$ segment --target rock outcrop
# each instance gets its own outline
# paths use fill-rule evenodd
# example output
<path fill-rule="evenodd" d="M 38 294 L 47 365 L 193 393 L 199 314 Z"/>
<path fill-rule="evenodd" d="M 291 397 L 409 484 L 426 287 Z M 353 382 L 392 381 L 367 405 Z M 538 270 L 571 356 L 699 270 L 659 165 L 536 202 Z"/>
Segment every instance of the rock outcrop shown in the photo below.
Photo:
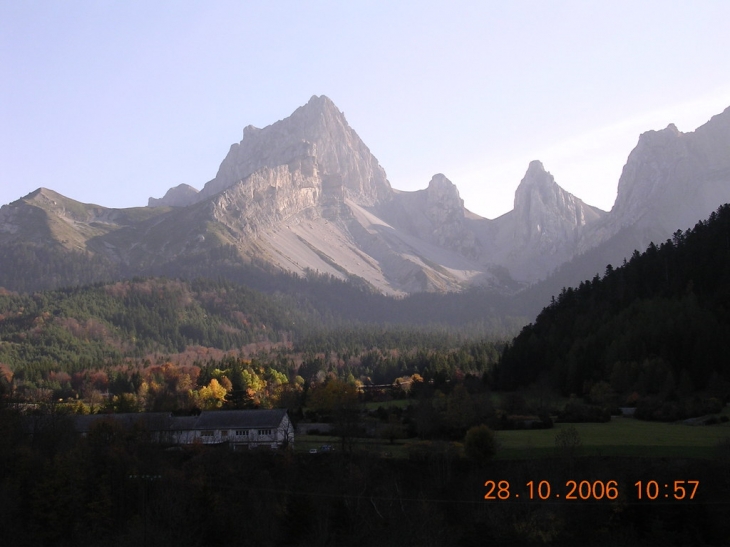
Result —
<path fill-rule="evenodd" d="M 574 243 L 580 230 L 585 226 L 601 218 L 606 213 L 596 208 L 588 205 L 560 187 L 550 173 L 546 171 L 540 161 L 532 161 L 515 194 L 513 214 L 515 218 L 515 244 L 520 245 L 537 244 L 544 252 L 553 252 L 566 243 Z"/>
<path fill-rule="evenodd" d="M 612 239 L 620 233 L 630 232 L 633 248 L 643 249 L 651 242 L 660 243 L 669 238 L 678 229 L 685 230 L 708 216 L 722 204 L 730 202 L 730 107 L 693 132 L 681 133 L 673 123 L 663 130 L 645 132 L 640 137 L 637 145 L 630 154 L 619 181 L 616 201 L 609 215 L 583 233 L 577 251 L 584 252 Z M 633 249 L 619 251 L 631 253 Z M 623 247 L 614 245 L 618 250 Z"/>
<path fill-rule="evenodd" d="M 532 161 L 516 191 L 513 210 L 486 224 L 471 222 L 479 227 L 478 235 L 486 251 L 485 255 L 491 264 L 506 268 L 516 280 L 526 283 L 538 281 L 558 265 L 572 256 L 575 250 L 575 245 L 583 229 L 601 219 L 607 213 L 585 203 L 560 187 L 539 161 Z"/>
<path fill-rule="evenodd" d="M 683 226 L 687 227 L 706 217 L 722 203 L 730 201 L 730 107 L 721 114 L 715 116 L 707 123 L 690 133 L 682 133 L 672 124 L 662 131 L 650 131 L 642 134 L 636 147 L 630 154 L 619 181 L 617 198 L 611 213 L 613 223 L 618 227 L 634 224 L 645 218 L 652 223 L 657 223 L 667 230 Z"/>
<path fill-rule="evenodd" d="M 256 236 L 261 229 L 270 228 L 278 223 L 307 210 L 311 210 L 311 216 L 317 216 L 316 209 L 322 189 L 322 183 L 314 158 L 310 155 L 291 160 L 288 164 L 271 168 L 265 167 L 256 171 L 241 181 L 227 188 L 211 200 L 212 218 L 242 236 Z"/>
<path fill-rule="evenodd" d="M 163 207 L 167 206 L 174 207 L 182 207 L 195 203 L 198 192 L 196 189 L 189 185 L 185 184 L 181 184 L 168 190 L 162 198 L 156 198 L 150 197 L 148 200 L 148 207 Z"/>
<path fill-rule="evenodd" d="M 394 226 L 420 239 L 441 247 L 454 251 L 473 259 L 478 259 L 479 255 L 474 234 L 466 224 L 465 218 L 468 213 L 456 187 L 444 174 L 435 174 L 424 190 L 409 192 L 397 191 L 390 202 L 379 207 L 378 212 L 380 216 Z"/>

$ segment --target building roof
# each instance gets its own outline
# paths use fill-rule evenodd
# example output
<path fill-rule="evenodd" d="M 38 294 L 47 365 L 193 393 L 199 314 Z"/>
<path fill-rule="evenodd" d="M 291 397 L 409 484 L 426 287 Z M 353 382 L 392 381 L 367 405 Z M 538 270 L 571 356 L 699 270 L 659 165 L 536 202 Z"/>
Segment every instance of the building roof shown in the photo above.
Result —
<path fill-rule="evenodd" d="M 198 418 L 194 429 L 230 429 L 269 428 L 275 428 L 279 426 L 287 413 L 286 409 L 275 409 L 273 410 L 233 410 L 203 411 Z"/>
<path fill-rule="evenodd" d="M 164 412 L 158 412 L 156 413 L 131 413 L 109 414 L 101 414 L 81 415 L 73 416 L 75 429 L 80 432 L 88 432 L 92 425 L 97 422 L 105 420 L 112 420 L 126 427 L 132 427 L 138 424 L 150 431 L 159 431 L 169 429 L 171 414 Z"/>
<path fill-rule="evenodd" d="M 172 416 L 170 419 L 170 430 L 192 430 L 197 428 L 195 426 L 199 416 L 194 415 L 192 416 Z"/>
<path fill-rule="evenodd" d="M 138 424 L 143 426 L 149 431 L 232 429 L 278 428 L 287 413 L 286 409 L 275 409 L 273 410 L 230 410 L 204 411 L 196 416 L 174 416 L 168 412 L 146 413 L 129 413 L 82 415 L 74 416 L 75 429 L 80 432 L 87 432 L 94 423 L 104 419 L 113 420 L 127 427 L 131 427 Z"/>

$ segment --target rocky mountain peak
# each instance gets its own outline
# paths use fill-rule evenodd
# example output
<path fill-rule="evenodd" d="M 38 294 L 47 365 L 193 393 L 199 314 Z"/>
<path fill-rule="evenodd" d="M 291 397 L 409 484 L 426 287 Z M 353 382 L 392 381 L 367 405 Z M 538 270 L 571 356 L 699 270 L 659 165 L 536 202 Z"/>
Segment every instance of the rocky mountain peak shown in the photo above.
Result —
<path fill-rule="evenodd" d="M 262 130 L 252 125 L 248 125 L 244 127 L 243 132 L 243 136 L 244 140 L 248 135 L 249 138 L 253 138 L 254 137 L 252 136 Z"/>
<path fill-rule="evenodd" d="M 426 201 L 425 214 L 431 223 L 431 230 L 430 239 L 441 246 L 454 249 L 466 256 L 472 256 L 476 253 L 474 234 L 466 228 L 464 223 L 465 213 L 464 203 L 459 194 L 457 187 L 441 173 L 433 176 L 425 192 Z"/>
<path fill-rule="evenodd" d="M 727 202 L 730 198 L 730 112 L 730 107 L 694 131 L 686 133 L 680 132 L 674 124 L 669 124 L 664 130 L 644 132 L 639 138 L 637 145 L 630 154 L 619 181 L 616 201 L 611 212 L 617 226 L 627 226 L 638 222 L 660 226 L 665 230 L 689 227 L 715 210 L 719 204 Z"/>
<path fill-rule="evenodd" d="M 306 113 L 311 116 L 315 116 L 319 115 L 326 116 L 330 115 L 336 117 L 342 117 L 344 120 L 344 116 L 331 99 L 324 95 L 319 96 L 313 95 L 306 104 L 299 108 L 294 112 Z"/>
<path fill-rule="evenodd" d="M 531 162 L 515 194 L 514 209 L 492 221 L 467 211 L 455 185 L 442 174 L 434 175 L 425 189 L 409 192 L 392 190 L 382 168 L 330 99 L 316 95 L 286 118 L 263 128 L 244 126 L 242 140 L 232 145 L 217 174 L 200 193 L 185 184 L 172 189 L 161 199 L 150 198 L 151 207 L 121 210 L 80 203 L 43 188 L 0 208 L 0 247 L 25 243 L 96 255 L 136 275 L 149 275 L 188 263 L 196 265 L 220 245 L 233 246 L 238 257 L 303 275 L 318 271 L 344 280 L 355 276 L 387 294 L 400 294 L 425 290 L 458 290 L 477 283 L 513 292 L 520 284 L 535 282 L 582 252 L 579 265 L 566 268 L 564 286 L 580 281 L 653 241 L 661 242 L 678 229 L 686 229 L 730 200 L 730 107 L 691 133 L 681 133 L 673 123 L 661 130 L 644 133 L 624 168 L 615 207 L 609 214 L 588 205 L 561 188 L 539 160 Z M 216 265 L 210 265 L 210 273 L 219 276 Z M 226 249 L 226 264 L 235 259 Z M 176 206 L 170 211 L 154 205 Z"/>
<path fill-rule="evenodd" d="M 615 217 L 621 219 L 621 223 L 625 225 L 635 222 L 645 210 L 646 206 L 657 194 L 661 192 L 661 188 L 668 178 L 669 172 L 675 170 L 685 154 L 684 145 L 680 142 L 681 134 L 673 123 L 666 128 L 658 131 L 654 130 L 642 133 L 636 146 L 631 152 L 622 172 L 618 185 L 617 198 L 612 211 Z"/>
<path fill-rule="evenodd" d="M 559 186 L 540 161 L 535 160 L 530 163 L 526 173 L 516 191 L 513 212 L 517 220 L 517 227 L 524 242 L 533 241 L 538 239 L 559 240 L 572 239 L 576 229 L 598 218 L 603 212 L 586 204 Z"/>
<path fill-rule="evenodd" d="M 199 191 L 187 184 L 181 184 L 168 190 L 164 196 L 158 199 L 151 197 L 148 200 L 148 207 L 163 207 L 168 206 L 177 207 L 186 206 L 194 201 Z"/>
<path fill-rule="evenodd" d="M 460 197 L 457 187 L 446 177 L 442 174 L 437 174 L 432 177 L 426 190 L 426 196 L 429 209 L 436 208 L 449 211 L 455 211 L 463 215 L 464 202 Z"/>
<path fill-rule="evenodd" d="M 289 117 L 261 129 L 249 125 L 244 129 L 243 138 L 239 143 L 232 145 L 215 178 L 206 184 L 197 199 L 201 200 L 216 194 L 244 179 L 260 169 L 292 164 L 306 157 L 313 157 L 322 180 L 322 197 L 330 200 L 348 198 L 362 205 L 371 205 L 390 198 L 392 191 L 383 169 L 331 100 L 325 96 L 313 96 L 307 103 L 294 111 Z"/>
<path fill-rule="evenodd" d="M 526 173 L 521 182 L 525 184 L 529 184 L 535 182 L 546 181 L 552 179 L 552 177 L 545 169 L 541 161 L 537 160 L 532 160 L 529 164 Z"/>
<path fill-rule="evenodd" d="M 546 171 L 542 163 L 537 160 L 532 160 L 529 165 L 528 168 L 515 193 L 514 206 L 514 211 L 529 211 L 534 200 L 541 202 L 549 202 L 554 201 L 553 197 L 558 194 L 560 189 L 553 177 L 550 173 Z"/>

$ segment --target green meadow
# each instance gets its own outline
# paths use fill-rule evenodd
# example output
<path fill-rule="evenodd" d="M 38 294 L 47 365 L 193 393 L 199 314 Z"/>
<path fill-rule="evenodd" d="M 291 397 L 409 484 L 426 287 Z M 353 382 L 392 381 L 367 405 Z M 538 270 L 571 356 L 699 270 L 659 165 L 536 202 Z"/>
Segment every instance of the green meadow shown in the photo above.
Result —
<path fill-rule="evenodd" d="M 562 428 L 575 427 L 579 434 L 581 445 L 578 453 L 582 455 L 625 456 L 688 457 L 708 458 L 716 456 L 720 442 L 730 439 L 730 422 L 711 426 L 691 426 L 680 423 L 669 423 L 649 422 L 620 417 L 604 423 L 556 424 L 553 429 L 542 430 L 496 431 L 499 446 L 496 459 L 517 459 L 556 455 L 555 437 Z"/>
<path fill-rule="evenodd" d="M 580 436 L 580 446 L 577 453 L 584 456 L 629 456 L 652 457 L 712 458 L 719 456 L 719 446 L 724 444 L 730 456 L 730 422 L 706 426 L 691 426 L 680 423 L 665 423 L 636 420 L 632 418 L 615 417 L 608 423 L 596 423 L 556 424 L 552 429 L 500 431 L 495 432 L 499 447 L 495 458 L 501 460 L 529 459 L 559 455 L 555 441 L 556 436 L 563 428 L 574 427 Z M 384 439 L 370 438 L 353 439 L 353 449 L 395 458 L 407 456 L 407 447 L 420 441 L 416 439 L 397 439 L 393 445 Z M 297 452 L 307 452 L 312 448 L 319 448 L 325 444 L 332 445 L 338 452 L 341 448 L 339 437 L 320 435 L 299 435 L 296 439 L 295 448 Z"/>

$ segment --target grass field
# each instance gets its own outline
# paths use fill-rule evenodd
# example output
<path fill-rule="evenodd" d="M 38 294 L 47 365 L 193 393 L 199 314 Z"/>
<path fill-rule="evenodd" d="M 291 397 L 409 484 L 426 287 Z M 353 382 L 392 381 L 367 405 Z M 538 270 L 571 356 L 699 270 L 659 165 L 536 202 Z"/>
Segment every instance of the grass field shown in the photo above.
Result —
<path fill-rule="evenodd" d="M 573 426 L 579 433 L 581 442 L 580 455 L 712 458 L 716 456 L 718 443 L 730 439 L 730 422 L 711 426 L 690 426 L 679 423 L 666 423 L 650 422 L 618 417 L 607 423 L 557 424 L 552 429 L 538 430 L 496 431 L 496 436 L 499 444 L 496 459 L 527 459 L 552 456 L 556 454 L 555 437 L 562 428 Z M 407 446 L 418 441 L 414 439 L 397 440 L 392 446 L 386 439 L 356 439 L 355 448 L 360 451 L 367 451 L 390 457 L 407 457 Z M 340 438 L 328 436 L 301 435 L 296 438 L 296 452 L 307 452 L 312 448 L 319 448 L 324 444 L 331 444 L 338 452 L 340 448 Z"/>
<path fill-rule="evenodd" d="M 555 437 L 561 428 L 572 426 L 578 431 L 581 441 L 581 455 L 631 456 L 702 457 L 713 457 L 720 441 L 730 438 L 730 423 L 711 426 L 689 426 L 678 423 L 668 423 L 648 422 L 627 418 L 614 418 L 609 423 L 556 424 L 553 429 L 532 431 L 501 431 L 495 432 L 500 445 L 496 458 L 505 459 L 531 458 L 555 454 Z"/>

